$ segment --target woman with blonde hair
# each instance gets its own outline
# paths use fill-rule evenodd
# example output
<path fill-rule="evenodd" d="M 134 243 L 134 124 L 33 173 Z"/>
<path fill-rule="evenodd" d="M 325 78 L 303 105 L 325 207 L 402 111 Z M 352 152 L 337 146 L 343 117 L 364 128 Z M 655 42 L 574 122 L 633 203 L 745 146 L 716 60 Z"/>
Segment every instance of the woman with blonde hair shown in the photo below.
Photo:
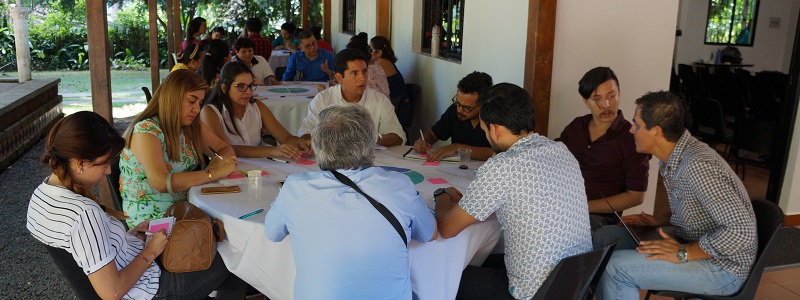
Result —
<path fill-rule="evenodd" d="M 48 246 L 70 253 L 77 266 L 83 270 L 97 295 L 104 299 L 163 299 L 167 298 L 200 299 L 217 289 L 218 299 L 244 299 L 244 283 L 230 274 L 218 254 L 209 268 L 199 272 L 172 273 L 162 269 L 160 265 L 152 262 L 166 249 L 167 237 L 163 230 L 154 233 L 149 242 L 145 243 L 145 233 L 150 221 L 143 221 L 126 233 L 123 223 L 118 219 L 126 219 L 122 213 L 100 205 L 90 190 L 111 172 L 110 165 L 126 143 L 107 121 L 93 112 L 81 111 L 61 119 L 50 131 L 46 140 L 45 152 L 41 159 L 53 172 L 33 192 L 28 208 L 27 228 L 36 239 Z"/>
<path fill-rule="evenodd" d="M 155 91 L 152 99 L 142 113 L 137 116 L 124 134 L 126 145 L 120 157 L 120 185 L 123 208 L 130 218 L 127 223 L 131 226 L 144 220 L 162 217 L 165 209 L 177 202 L 186 200 L 186 192 L 189 188 L 225 177 L 236 170 L 237 159 L 231 146 L 219 138 L 196 117 L 200 112 L 200 106 L 208 87 L 202 77 L 196 73 L 188 70 L 176 70 L 168 75 L 162 83 Z M 211 157 L 210 163 L 206 166 L 202 153 Z M 195 171 L 198 164 L 204 168 Z"/>
<path fill-rule="evenodd" d="M 222 69 L 220 79 L 215 88 L 211 91 L 207 100 L 207 105 L 201 110 L 201 121 L 206 125 L 221 139 L 230 143 L 238 156 L 246 157 L 256 157 L 279 156 L 295 159 L 299 159 L 301 150 L 310 151 L 310 141 L 302 139 L 289 133 L 279 122 L 264 103 L 253 98 L 253 93 L 256 87 L 253 74 L 246 64 L 242 62 L 234 61 L 225 65 Z M 281 145 L 276 147 L 262 145 L 262 132 L 267 132 L 273 135 Z"/>

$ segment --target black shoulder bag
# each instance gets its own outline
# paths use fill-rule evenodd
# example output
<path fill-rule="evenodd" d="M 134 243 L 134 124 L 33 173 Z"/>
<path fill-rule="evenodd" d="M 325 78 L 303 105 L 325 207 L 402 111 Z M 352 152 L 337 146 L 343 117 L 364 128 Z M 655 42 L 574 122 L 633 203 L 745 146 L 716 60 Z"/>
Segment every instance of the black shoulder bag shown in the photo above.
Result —
<path fill-rule="evenodd" d="M 368 195 L 363 192 L 355 183 L 346 176 L 334 170 L 332 170 L 333 175 L 341 182 L 349 186 L 367 198 L 372 205 L 384 216 L 395 229 L 402 239 L 407 248 L 408 246 L 407 239 L 400 223 L 394 215 L 382 204 L 378 202 Z"/>

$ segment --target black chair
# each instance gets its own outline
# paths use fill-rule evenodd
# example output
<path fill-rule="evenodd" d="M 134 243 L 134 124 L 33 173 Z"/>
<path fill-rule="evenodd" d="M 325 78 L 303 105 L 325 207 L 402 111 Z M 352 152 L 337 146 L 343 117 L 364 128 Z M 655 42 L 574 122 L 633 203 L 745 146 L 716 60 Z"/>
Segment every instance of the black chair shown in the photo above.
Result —
<path fill-rule="evenodd" d="M 713 99 L 702 97 L 694 97 L 692 100 L 691 112 L 692 120 L 692 128 L 691 132 L 712 147 L 720 143 L 729 145 L 732 141 L 733 132 L 726 128 L 725 123 L 722 106 L 719 101 Z M 728 146 L 725 151 L 727 154 Z"/>
<path fill-rule="evenodd" d="M 735 172 L 738 173 L 739 163 L 742 162 L 742 180 L 744 181 L 746 172 L 745 168 L 748 162 L 757 163 L 768 163 L 772 155 L 772 150 L 774 145 L 777 125 L 772 122 L 764 120 L 746 118 L 738 120 L 735 125 L 732 152 L 735 158 Z M 759 159 L 752 156 L 742 156 L 738 150 L 745 150 L 759 156 Z"/>
<path fill-rule="evenodd" d="M 602 248 L 585 253 L 572 256 L 562 259 L 551 272 L 532 299 L 536 300 L 563 299 L 592 299 L 595 289 L 617 243 L 615 242 Z"/>
<path fill-rule="evenodd" d="M 283 75 L 285 73 L 286 69 L 286 67 L 277 67 L 274 72 L 275 76 L 278 81 L 282 81 Z"/>
<path fill-rule="evenodd" d="M 115 211 L 123 212 L 122 205 L 122 201 L 120 191 L 120 185 L 119 181 L 121 172 L 119 166 L 119 157 L 116 157 L 111 163 L 111 173 L 106 176 L 106 181 L 111 192 L 112 201 L 114 206 Z M 123 223 L 128 230 L 128 226 L 126 222 Z"/>
<path fill-rule="evenodd" d="M 765 254 L 770 252 L 773 242 L 774 237 L 784 222 L 785 215 L 781 209 L 774 203 L 762 200 L 753 200 L 752 204 L 756 219 L 758 236 L 758 250 L 756 258 L 748 277 L 743 284 L 739 292 L 729 296 L 721 296 L 701 295 L 689 293 L 670 291 L 649 291 L 644 299 L 648 300 L 651 294 L 664 297 L 671 297 L 677 299 L 688 299 L 692 298 L 714 300 L 754 299 L 766 262 Z"/>
<path fill-rule="evenodd" d="M 101 297 L 96 293 L 89 280 L 87 275 L 83 271 L 77 264 L 71 254 L 65 250 L 45 245 L 46 250 L 59 270 L 67 281 L 78 299 L 87 300 L 101 299 Z"/>
<path fill-rule="evenodd" d="M 142 89 L 145 95 L 146 101 L 146 103 L 149 103 L 151 101 L 152 97 L 151 93 L 147 87 L 143 87 L 140 89 Z"/>
<path fill-rule="evenodd" d="M 409 127 L 413 124 L 415 107 L 417 106 L 417 102 L 420 100 L 421 94 L 421 87 L 416 84 L 406 84 L 406 87 L 409 98 L 402 100 L 398 103 L 395 111 L 398 117 L 398 120 L 403 128 L 407 138 Z M 412 145 L 411 139 L 407 139 L 407 145 Z"/>

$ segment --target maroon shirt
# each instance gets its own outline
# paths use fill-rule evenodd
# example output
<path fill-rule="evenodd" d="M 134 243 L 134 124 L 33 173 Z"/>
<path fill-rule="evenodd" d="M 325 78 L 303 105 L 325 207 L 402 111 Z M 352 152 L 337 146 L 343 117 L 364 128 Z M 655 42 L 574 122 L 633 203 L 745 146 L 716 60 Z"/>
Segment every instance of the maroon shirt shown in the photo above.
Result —
<path fill-rule="evenodd" d="M 268 61 L 271 55 L 272 47 L 271 49 L 271 44 L 268 40 L 257 33 L 248 34 L 248 38 L 252 40 L 254 44 L 254 55 L 258 55 L 264 57 Z"/>
<path fill-rule="evenodd" d="M 604 135 L 590 143 L 589 122 L 592 118 L 591 114 L 576 118 L 570 124 L 565 127 L 557 141 L 563 142 L 578 161 L 584 180 L 586 195 L 589 200 L 600 199 L 604 196 L 608 197 L 627 191 L 647 191 L 650 154 L 636 153 L 634 138 L 629 132 L 631 125 L 624 117 L 622 111 L 618 111 L 617 117 Z"/>

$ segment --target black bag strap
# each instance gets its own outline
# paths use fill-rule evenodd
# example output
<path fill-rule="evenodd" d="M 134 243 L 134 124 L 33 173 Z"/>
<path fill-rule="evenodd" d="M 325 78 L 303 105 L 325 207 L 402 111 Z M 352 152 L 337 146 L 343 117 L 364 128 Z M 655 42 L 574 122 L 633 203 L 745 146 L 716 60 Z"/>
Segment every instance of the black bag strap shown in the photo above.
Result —
<path fill-rule="evenodd" d="M 341 182 L 349 186 L 367 198 L 372 205 L 384 216 L 395 229 L 402 239 L 407 248 L 408 244 L 406 236 L 399 221 L 397 219 L 384 205 L 378 202 L 368 195 L 363 192 L 355 183 L 346 176 L 334 170 L 332 170 L 333 175 Z"/>

